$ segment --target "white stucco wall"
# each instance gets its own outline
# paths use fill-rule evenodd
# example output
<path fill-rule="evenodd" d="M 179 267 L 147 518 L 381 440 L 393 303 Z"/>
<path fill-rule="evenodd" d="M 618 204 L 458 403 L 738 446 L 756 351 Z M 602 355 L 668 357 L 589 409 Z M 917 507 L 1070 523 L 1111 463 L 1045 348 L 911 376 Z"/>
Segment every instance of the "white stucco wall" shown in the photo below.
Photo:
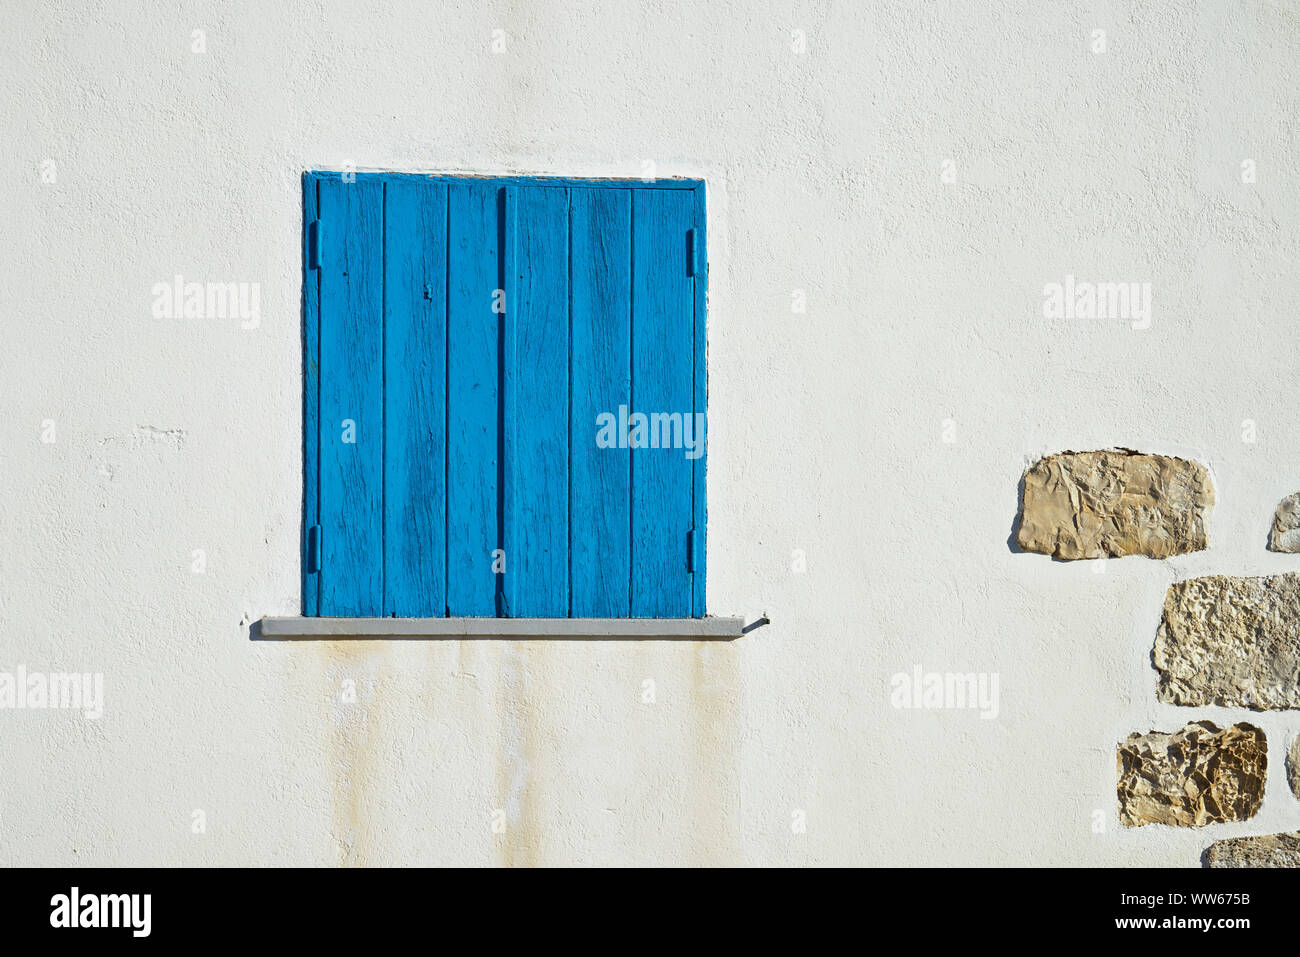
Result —
<path fill-rule="evenodd" d="M 103 672 L 105 714 L 96 722 L 66 711 L 0 711 L 0 864 L 740 863 L 1193 865 L 1213 838 L 1300 828 L 1280 761 L 1300 716 L 1158 706 L 1149 655 L 1165 585 L 1186 575 L 1300 570 L 1300 559 L 1263 550 L 1275 503 L 1300 487 L 1296 130 L 1300 15 L 1290 3 L 793 2 L 317 3 L 9 3 L 0 37 L 0 322 L 0 669 Z M 249 622 L 299 611 L 301 171 L 340 167 L 639 176 L 650 159 L 659 175 L 704 175 L 710 188 L 708 605 L 715 614 L 770 615 L 773 624 L 733 643 L 250 643 Z M 1209 551 L 1164 562 L 1059 563 L 1008 549 L 1020 473 L 1041 453 L 1114 445 L 1192 456 L 1212 468 L 1218 491 Z M 1114 743 L 1122 736 L 1202 718 L 1255 721 L 1269 733 L 1273 765 L 1263 812 L 1248 825 L 1122 832 L 1115 811 Z M 1043 285 L 1066 277 L 1152 283 L 1152 325 L 1042 318 Z M 924 669 L 998 673 L 1000 714 L 893 709 L 890 675 Z M 260 283 L 260 323 L 153 318 L 151 287 L 180 273 L 190 280 Z M 806 292 L 807 314 L 791 313 L 793 290 Z"/>

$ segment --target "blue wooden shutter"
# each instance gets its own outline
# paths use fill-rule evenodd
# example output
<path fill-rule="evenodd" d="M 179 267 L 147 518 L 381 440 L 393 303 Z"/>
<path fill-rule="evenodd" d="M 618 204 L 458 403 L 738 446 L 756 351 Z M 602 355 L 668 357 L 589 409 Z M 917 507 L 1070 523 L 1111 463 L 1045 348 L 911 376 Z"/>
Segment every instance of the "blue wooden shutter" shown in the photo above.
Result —
<path fill-rule="evenodd" d="M 320 613 L 335 616 L 374 616 L 382 613 L 383 585 L 383 184 L 372 180 L 349 183 L 326 179 L 320 183 L 319 201 L 320 231 L 319 430 L 319 517 Z"/>
<path fill-rule="evenodd" d="M 697 436 L 699 453 L 692 463 L 693 515 L 691 545 L 692 591 L 692 617 L 704 617 L 706 613 L 705 582 L 705 532 L 707 525 L 706 473 L 707 421 L 707 348 L 706 325 L 707 299 L 706 192 L 702 184 L 692 190 L 695 214 L 692 229 L 689 255 L 693 284 L 693 339 L 692 343 L 693 381 L 693 409 L 697 420 L 706 422 L 704 434 Z"/>
<path fill-rule="evenodd" d="M 569 616 L 569 342 L 568 190 L 559 186 L 508 187 L 505 198 L 507 258 L 504 415 L 505 419 L 505 612 L 512 617 L 565 617 Z"/>
<path fill-rule="evenodd" d="M 304 613 L 340 616 L 682 617 L 703 615 L 704 457 L 690 458 L 681 444 L 705 405 L 703 187 L 361 175 L 353 182 L 321 173 L 305 179 L 304 404 Z M 598 415 L 617 416 L 621 431 L 615 448 L 597 446 Z M 641 436 L 677 440 L 671 447 L 627 447 L 625 432 L 641 416 Z"/>
<path fill-rule="evenodd" d="M 383 557 L 384 615 L 401 617 L 443 617 L 446 612 L 446 586 L 447 312 L 447 187 L 443 184 L 412 176 L 384 184 L 384 458 L 384 552 Z"/>
<path fill-rule="evenodd" d="M 630 518 L 631 458 L 627 448 L 599 448 L 595 442 L 597 416 L 627 406 L 631 397 L 631 229 L 632 189 L 572 188 L 570 201 L 572 419 L 570 437 L 570 516 L 571 614 L 575 617 L 629 617 L 631 574 Z"/>
<path fill-rule="evenodd" d="M 632 268 L 632 411 L 647 416 L 676 414 L 685 430 L 685 418 L 694 411 L 693 376 L 694 282 L 689 255 L 694 208 L 693 198 L 687 191 L 639 189 L 633 195 Z M 631 611 L 632 617 L 689 617 L 692 613 L 693 575 L 691 568 L 693 513 L 693 464 L 683 448 L 634 448 L 632 452 L 631 515 L 632 586 Z M 658 439 L 660 429 L 651 429 L 650 439 Z"/>
<path fill-rule="evenodd" d="M 303 181 L 303 378 L 303 531 L 301 553 L 302 587 L 302 615 L 315 617 L 320 614 L 319 440 L 320 436 L 320 300 L 321 278 L 319 241 L 319 179 L 307 173 Z"/>
<path fill-rule="evenodd" d="M 501 191 L 493 181 L 468 181 L 449 184 L 449 235 L 447 339 L 448 364 L 447 537 L 447 613 L 455 617 L 489 617 L 498 614 L 500 576 L 493 571 L 493 552 L 500 548 L 501 493 L 500 472 L 501 421 L 500 390 L 502 341 L 505 327 L 504 277 L 500 253 Z"/>

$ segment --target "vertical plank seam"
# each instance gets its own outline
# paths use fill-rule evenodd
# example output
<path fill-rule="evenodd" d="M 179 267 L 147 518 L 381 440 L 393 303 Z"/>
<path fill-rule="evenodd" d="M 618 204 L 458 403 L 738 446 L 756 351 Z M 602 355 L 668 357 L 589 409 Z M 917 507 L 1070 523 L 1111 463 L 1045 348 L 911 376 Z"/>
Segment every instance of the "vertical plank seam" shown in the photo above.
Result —
<path fill-rule="evenodd" d="M 695 504 L 694 516 L 698 521 L 696 536 L 696 577 L 693 583 L 693 602 L 698 601 L 698 607 L 694 607 L 695 617 L 704 618 L 707 613 L 707 518 L 708 508 L 707 487 L 709 426 L 708 421 L 708 301 L 709 271 L 707 193 L 705 184 L 701 182 L 695 189 L 697 218 L 701 245 L 697 251 L 696 312 L 694 323 L 698 337 L 694 361 L 702 378 L 696 385 L 696 398 L 704 406 L 697 411 L 704 415 L 700 456 L 695 462 L 700 474 L 693 484 L 693 492 L 699 496 Z"/>
<path fill-rule="evenodd" d="M 381 499 L 380 526 L 381 576 L 380 609 L 381 616 L 389 612 L 387 580 L 387 564 L 388 518 L 386 504 L 388 452 L 388 434 L 386 425 L 387 405 L 387 267 L 388 237 L 386 225 L 387 215 L 387 180 L 382 180 L 381 185 L 381 264 L 380 275 L 381 297 L 381 393 L 380 397 L 381 415 L 381 434 L 380 438 L 381 470 L 380 495 Z"/>
<path fill-rule="evenodd" d="M 691 286 L 690 316 L 692 349 L 689 358 L 691 365 L 691 391 L 690 395 L 691 425 L 695 426 L 695 406 L 697 395 L 697 361 L 696 356 L 699 345 L 697 338 L 697 301 L 699 282 L 700 231 L 696 222 L 696 197 L 692 195 L 691 200 L 689 246 Z M 688 557 L 690 576 L 689 586 L 691 615 L 695 616 L 695 575 L 699 563 L 697 554 L 700 543 L 700 530 L 696 528 L 696 478 L 695 473 L 699 459 L 692 461 L 690 480 L 690 532 Z"/>
<path fill-rule="evenodd" d="M 566 291 L 568 338 L 568 417 L 566 430 L 568 455 L 566 482 L 566 521 L 565 538 L 567 550 L 567 590 L 568 594 L 567 617 L 573 618 L 573 550 L 572 546 L 573 528 L 573 387 L 574 383 L 573 314 L 573 217 L 572 190 L 566 190 L 567 259 L 567 287 Z"/>
<path fill-rule="evenodd" d="M 516 293 L 515 284 L 508 281 L 508 269 L 513 267 L 514 256 L 509 254 L 508 244 L 515 231 L 510 229 L 508 220 L 512 206 L 509 201 L 509 189 L 503 186 L 499 188 L 496 204 L 498 225 L 497 244 L 497 279 L 505 299 L 504 308 L 498 319 L 497 394 L 497 512 L 496 547 L 502 550 L 505 560 L 505 570 L 500 574 L 493 573 L 495 613 L 497 617 L 509 617 L 506 582 L 513 557 L 504 552 L 506 545 L 507 446 L 506 435 L 506 369 L 509 326 L 516 304 L 511 301 Z"/>
<path fill-rule="evenodd" d="M 303 173 L 303 214 L 304 220 L 302 314 L 302 373 L 303 377 L 302 416 L 302 478 L 303 542 L 300 590 L 303 616 L 307 616 L 312 608 L 309 551 L 310 530 L 314 520 L 313 499 L 315 492 L 310 461 L 315 451 L 310 441 L 313 381 L 310 370 L 313 359 L 311 327 L 312 317 L 310 308 L 311 284 L 317 281 L 311 270 L 311 222 L 319 220 L 319 207 L 316 201 L 316 179 L 311 173 Z"/>
<path fill-rule="evenodd" d="M 309 444 L 310 368 L 310 337 L 308 333 L 310 319 L 308 306 L 310 283 L 312 279 L 310 254 L 312 222 L 318 219 L 318 210 L 312 208 L 311 196 L 314 189 L 314 179 L 305 173 L 302 182 L 303 224 L 302 261 L 303 279 L 301 313 L 302 380 L 302 482 L 302 524 L 300 594 L 303 616 L 307 615 L 309 607 L 309 575 L 311 512 L 309 501 L 312 490 L 308 480 L 310 473 L 308 459 L 311 449 Z"/>
<path fill-rule="evenodd" d="M 449 544 L 451 533 L 451 518 L 449 510 L 449 479 L 451 440 L 449 404 L 451 359 L 450 352 L 450 305 L 452 296 L 451 283 L 451 213 L 452 187 L 445 188 L 444 273 L 444 450 L 444 500 L 442 520 L 444 535 L 444 587 L 443 591 L 444 617 L 450 617 L 450 595 Z"/>
<path fill-rule="evenodd" d="M 321 231 L 320 186 L 320 177 L 313 175 L 311 187 L 313 194 L 313 219 L 317 222 L 315 242 L 318 266 L 315 271 L 316 295 L 314 353 L 308 358 L 315 363 L 316 371 L 313 421 L 316 429 L 316 440 L 312 451 L 315 458 L 314 487 L 307 492 L 316 499 L 312 517 L 313 524 L 320 524 L 320 439 L 321 435 L 320 420 L 320 405 L 321 371 L 320 365 L 321 301 L 323 265 L 320 254 Z M 314 609 L 317 616 L 321 615 L 321 583 L 323 579 L 323 544 L 320 540 L 321 532 L 317 532 L 317 547 L 318 552 L 317 563 L 319 568 L 312 586 L 315 592 Z"/>
<path fill-rule="evenodd" d="M 633 188 L 630 192 L 629 213 L 629 298 L 628 353 L 629 361 L 628 394 L 629 416 L 635 412 L 635 289 L 636 282 L 635 259 L 635 214 L 638 192 Z M 627 614 L 629 618 L 634 617 L 633 585 L 636 577 L 635 564 L 635 515 L 634 450 L 628 441 L 628 561 Z"/>

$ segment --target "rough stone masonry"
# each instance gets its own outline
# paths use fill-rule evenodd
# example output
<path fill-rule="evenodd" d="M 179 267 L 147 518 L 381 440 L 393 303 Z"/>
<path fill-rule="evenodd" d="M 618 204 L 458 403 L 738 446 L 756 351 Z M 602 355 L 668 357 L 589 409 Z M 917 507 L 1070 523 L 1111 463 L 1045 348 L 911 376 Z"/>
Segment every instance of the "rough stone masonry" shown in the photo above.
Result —
<path fill-rule="evenodd" d="M 1300 800 L 1300 734 L 1293 741 L 1287 759 L 1287 780 L 1293 794 Z"/>
<path fill-rule="evenodd" d="M 1277 505 L 1268 545 L 1269 549 L 1276 552 L 1293 553 L 1300 552 L 1300 491 L 1286 497 Z"/>
<path fill-rule="evenodd" d="M 1133 827 L 1155 823 L 1177 826 L 1201 826 L 1214 823 L 1249 820 L 1262 804 L 1267 767 L 1267 744 L 1263 730 L 1243 722 L 1221 730 L 1210 721 L 1193 722 L 1174 733 L 1151 732 L 1145 735 L 1134 733 L 1118 745 L 1117 758 L 1119 777 L 1117 789 L 1121 824 Z"/>
<path fill-rule="evenodd" d="M 1207 848 L 1204 855 L 1204 865 L 1211 868 L 1248 867 L 1291 868 L 1300 867 L 1300 832 L 1269 835 L 1241 837 L 1216 841 Z"/>
<path fill-rule="evenodd" d="M 1146 454 L 1122 448 L 1089 452 L 1066 452 L 1042 458 L 1025 473 L 1022 507 L 1017 542 L 1022 549 L 1068 560 L 1141 555 L 1159 559 L 1207 548 L 1207 519 L 1215 497 L 1207 468 L 1196 462 L 1174 457 Z"/>
<path fill-rule="evenodd" d="M 1159 673 L 1158 694 L 1160 700 L 1177 705 L 1241 707 L 1257 710 L 1300 708 L 1300 574 L 1292 573 L 1262 577 L 1207 576 L 1178 582 L 1169 587 L 1152 654 L 1152 662 Z"/>
<path fill-rule="evenodd" d="M 1044 456 L 1025 473 L 1017 541 L 1022 549 L 1069 560 L 1142 555 L 1159 559 L 1207 548 L 1207 521 L 1215 498 L 1208 471 L 1200 462 L 1121 449 Z M 1257 710 L 1300 707 L 1300 573 L 1255 578 L 1215 575 L 1178 582 L 1168 589 L 1152 657 L 1159 676 L 1158 698 L 1177 705 L 1245 707 Z M 1251 819 L 1262 805 L 1267 773 L 1267 743 L 1263 730 L 1243 722 L 1221 730 L 1210 721 L 1198 721 L 1173 732 L 1134 733 L 1117 745 L 1119 817 L 1124 826 L 1164 825 L 1188 828 Z M 1300 833 L 1237 838 L 1213 843 L 1203 856 L 1207 867 L 1300 866 Z M 1273 550 L 1300 551 L 1300 496 L 1299 492 L 1279 505 L 1269 544 Z M 1300 738 L 1288 758 L 1288 782 L 1300 797 Z"/>

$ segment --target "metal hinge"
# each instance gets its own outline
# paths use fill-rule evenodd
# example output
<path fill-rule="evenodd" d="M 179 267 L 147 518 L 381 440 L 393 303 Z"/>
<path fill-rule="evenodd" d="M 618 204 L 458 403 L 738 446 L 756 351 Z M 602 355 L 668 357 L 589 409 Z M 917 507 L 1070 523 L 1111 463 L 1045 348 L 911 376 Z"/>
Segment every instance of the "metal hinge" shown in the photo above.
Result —
<path fill-rule="evenodd" d="M 695 572 L 695 531 L 693 528 L 687 532 L 687 570 L 692 573 Z"/>
<path fill-rule="evenodd" d="M 691 229 L 687 231 L 687 276 L 695 276 L 701 271 L 698 264 L 698 258 L 700 253 L 699 244 L 696 238 L 696 229 Z"/>
<path fill-rule="evenodd" d="M 307 531 L 307 573 L 312 574 L 321 572 L 321 526 L 313 525 Z"/>
<path fill-rule="evenodd" d="M 308 268 L 319 269 L 321 264 L 320 259 L 320 220 L 314 220 L 307 226 L 307 256 Z"/>

